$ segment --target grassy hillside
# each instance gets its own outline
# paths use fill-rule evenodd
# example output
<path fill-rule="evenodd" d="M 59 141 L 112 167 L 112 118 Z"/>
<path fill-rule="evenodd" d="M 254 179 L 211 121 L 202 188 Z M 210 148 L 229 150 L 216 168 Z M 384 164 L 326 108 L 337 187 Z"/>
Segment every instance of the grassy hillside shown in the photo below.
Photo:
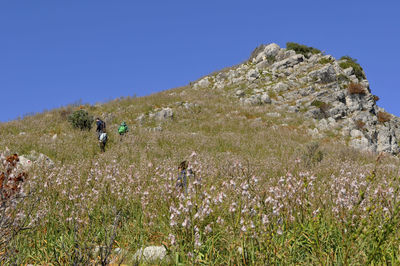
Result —
<path fill-rule="evenodd" d="M 11 260 L 18 264 L 83 264 L 99 262 L 107 249 L 121 248 L 123 253 L 112 252 L 108 259 L 134 264 L 132 256 L 140 247 L 166 245 L 170 257 L 163 264 L 320 264 L 333 264 L 400 263 L 399 218 L 399 170 L 397 157 L 363 153 L 349 148 L 334 135 L 315 141 L 306 133 L 309 125 L 300 113 L 282 113 L 271 105 L 251 106 L 242 105 L 223 90 L 197 89 L 187 86 L 139 98 L 121 98 L 98 106 L 82 106 L 93 115 L 105 118 L 110 138 L 105 153 L 100 153 L 94 130 L 84 131 L 73 129 L 67 120 L 67 115 L 81 107 L 66 107 L 0 125 L 0 151 L 22 155 L 35 151 L 46 155 L 56 163 L 52 169 L 35 163 L 29 170 L 24 189 L 33 193 L 20 201 L 13 216 L 22 211 L 17 217 L 27 217 L 25 227 L 0 253 L 10 252 L 8 264 Z M 190 178 L 189 192 L 185 195 L 176 185 L 178 163 L 187 159 L 196 176 Z M 161 107 L 171 107 L 174 113 L 173 119 L 160 122 L 147 118 L 142 124 L 135 120 L 142 115 Z M 120 141 L 117 131 L 118 124 L 125 120 L 130 127 L 128 135 Z M 178 102 L 186 102 L 196 104 L 187 109 Z M 280 112 L 281 117 L 271 117 L 272 112 Z M 159 125 L 163 130 L 154 130 Z"/>

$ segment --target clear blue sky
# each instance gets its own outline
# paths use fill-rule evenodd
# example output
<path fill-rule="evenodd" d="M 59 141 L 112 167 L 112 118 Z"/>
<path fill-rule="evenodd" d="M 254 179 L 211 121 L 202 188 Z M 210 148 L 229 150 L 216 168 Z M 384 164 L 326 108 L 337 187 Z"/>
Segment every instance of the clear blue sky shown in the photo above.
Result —
<path fill-rule="evenodd" d="M 213 71 L 242 62 L 247 59 L 253 49 L 260 44 L 274 42 L 283 47 L 289 40 L 318 48 L 338 58 L 345 54 L 356 58 L 365 70 L 373 92 L 382 99 L 377 103 L 390 112 L 400 116 L 399 91 L 400 66 L 400 1 L 395 0 L 383 1 L 362 0 L 343 1 L 308 1 L 288 0 L 284 1 L 188 0 L 149 0 L 145 1 L 123 0 L 114 1 L 106 0 L 63 1 L 45 0 L 0 0 L 0 121 L 7 121 L 32 112 L 40 112 L 69 104 L 81 100 L 85 103 L 103 102 L 122 96 L 143 95 L 184 85 Z"/>

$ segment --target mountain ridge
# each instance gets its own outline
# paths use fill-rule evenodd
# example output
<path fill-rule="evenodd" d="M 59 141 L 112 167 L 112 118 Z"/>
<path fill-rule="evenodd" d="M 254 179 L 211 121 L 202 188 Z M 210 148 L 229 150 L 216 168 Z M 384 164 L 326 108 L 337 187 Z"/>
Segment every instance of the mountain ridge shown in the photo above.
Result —
<path fill-rule="evenodd" d="M 397 140 L 400 136 L 400 119 L 388 113 L 375 103 L 379 98 L 371 93 L 370 85 L 360 65 L 352 57 L 345 56 L 338 60 L 329 55 L 323 55 L 318 49 L 292 43 L 292 49 L 280 48 L 276 43 L 262 45 L 255 49 L 247 62 L 203 78 L 193 84 L 195 88 L 225 89 L 232 90 L 242 103 L 252 105 L 271 104 L 290 112 L 304 112 L 305 117 L 318 120 L 314 122 L 315 127 L 310 133 L 315 136 L 324 135 L 324 131 L 334 130 L 345 138 L 349 138 L 350 145 L 358 149 L 377 152 L 399 153 L 400 148 Z"/>

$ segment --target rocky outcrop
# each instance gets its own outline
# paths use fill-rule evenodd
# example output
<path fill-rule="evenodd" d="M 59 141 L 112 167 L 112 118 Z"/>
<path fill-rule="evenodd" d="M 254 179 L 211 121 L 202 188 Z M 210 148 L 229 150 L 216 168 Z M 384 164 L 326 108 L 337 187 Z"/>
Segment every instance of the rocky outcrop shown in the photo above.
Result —
<path fill-rule="evenodd" d="M 364 78 L 366 74 L 357 77 L 352 67 L 344 69 L 340 67 L 341 60 L 337 60 L 330 55 L 316 54 L 298 54 L 294 51 L 281 48 L 276 44 L 262 45 L 255 50 L 248 61 L 233 68 L 205 77 L 192 85 L 196 89 L 223 89 L 227 91 L 232 88 L 231 96 L 237 97 L 240 103 L 251 106 L 269 104 L 289 113 L 303 113 L 310 121 L 314 121 L 315 128 L 309 132 L 314 136 L 323 136 L 325 132 L 336 132 L 338 136 L 343 136 L 350 145 L 358 149 L 374 152 L 385 152 L 395 154 L 400 153 L 399 139 L 400 141 L 400 119 L 387 113 L 377 105 L 370 89 L 368 80 Z"/>
<path fill-rule="evenodd" d="M 47 156 L 41 153 L 39 153 L 35 151 L 32 151 L 28 154 L 19 156 L 19 164 L 23 169 L 28 170 L 33 164 L 38 165 L 42 167 L 51 168 L 55 165 L 53 161 Z"/>
<path fill-rule="evenodd" d="M 145 248 L 141 248 L 134 254 L 133 259 L 134 261 L 139 262 L 153 263 L 162 262 L 160 261 L 168 262 L 167 251 L 165 247 L 163 246 L 150 246 Z"/>

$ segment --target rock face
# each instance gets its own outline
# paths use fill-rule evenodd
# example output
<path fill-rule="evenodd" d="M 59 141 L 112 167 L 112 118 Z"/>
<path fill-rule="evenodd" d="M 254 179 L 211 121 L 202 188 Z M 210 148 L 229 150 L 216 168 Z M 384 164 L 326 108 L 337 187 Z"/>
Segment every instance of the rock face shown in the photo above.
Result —
<path fill-rule="evenodd" d="M 285 111 L 289 113 L 302 113 L 310 121 L 314 121 L 314 129 L 308 131 L 311 135 L 320 137 L 329 132 L 333 132 L 347 140 L 350 145 L 358 149 L 373 152 L 385 152 L 395 154 L 400 153 L 400 118 L 394 116 L 387 113 L 375 103 L 375 96 L 371 94 L 369 83 L 364 77 L 356 76 L 352 67 L 342 69 L 339 61 L 329 55 L 317 54 L 298 54 L 294 51 L 281 48 L 274 43 L 257 47 L 248 61 L 226 71 L 222 71 L 211 76 L 207 76 L 192 85 L 196 89 L 234 90 L 229 94 L 237 98 L 239 102 L 245 105 L 254 106 L 269 104 L 276 107 L 280 112 Z"/>

